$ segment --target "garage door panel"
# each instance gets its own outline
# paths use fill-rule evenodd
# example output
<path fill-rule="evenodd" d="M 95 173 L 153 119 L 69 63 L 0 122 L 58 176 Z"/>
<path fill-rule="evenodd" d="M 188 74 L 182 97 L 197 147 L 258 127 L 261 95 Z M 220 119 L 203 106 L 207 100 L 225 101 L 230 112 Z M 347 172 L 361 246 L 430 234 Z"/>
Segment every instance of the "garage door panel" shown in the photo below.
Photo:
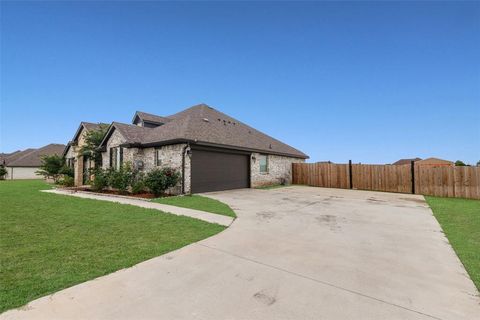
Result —
<path fill-rule="evenodd" d="M 249 155 L 199 150 L 192 150 L 192 166 L 191 170 L 192 192 L 196 193 L 201 192 L 216 191 L 240 188 L 249 188 Z"/>

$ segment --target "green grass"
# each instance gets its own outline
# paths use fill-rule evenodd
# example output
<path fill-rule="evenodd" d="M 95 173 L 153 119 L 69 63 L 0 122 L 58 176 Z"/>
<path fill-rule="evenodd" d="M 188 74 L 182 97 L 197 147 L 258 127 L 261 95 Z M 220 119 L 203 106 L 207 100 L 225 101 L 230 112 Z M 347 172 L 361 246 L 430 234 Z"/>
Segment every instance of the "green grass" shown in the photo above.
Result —
<path fill-rule="evenodd" d="M 480 200 L 461 199 L 453 198 L 446 198 L 426 196 L 427 202 L 433 211 L 434 215 L 441 225 L 450 243 L 465 267 L 465 268 L 480 292 Z"/>
<path fill-rule="evenodd" d="M 125 268 L 208 237 L 224 230 L 223 226 L 212 224 L 191 218 L 162 213 L 156 210 L 101 201 L 44 193 L 38 190 L 51 188 L 43 181 L 0 181 L 0 312 L 23 305 L 34 299 L 73 285 Z"/>
<path fill-rule="evenodd" d="M 188 195 L 186 196 L 181 196 L 161 198 L 153 199 L 152 201 L 164 204 L 187 208 L 199 210 L 232 217 L 236 217 L 234 211 L 226 204 L 217 200 L 202 196 L 196 195 Z"/>

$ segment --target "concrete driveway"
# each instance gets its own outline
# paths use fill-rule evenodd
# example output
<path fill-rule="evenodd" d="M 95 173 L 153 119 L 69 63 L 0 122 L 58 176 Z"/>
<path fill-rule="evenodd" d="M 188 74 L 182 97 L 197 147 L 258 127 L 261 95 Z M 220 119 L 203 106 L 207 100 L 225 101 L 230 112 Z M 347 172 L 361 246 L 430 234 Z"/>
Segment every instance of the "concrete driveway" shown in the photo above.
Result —
<path fill-rule="evenodd" d="M 421 196 L 305 187 L 290 187 L 271 190 L 240 190 L 212 193 L 208 195 L 231 205 L 239 217 L 229 229 L 213 237 L 122 271 L 70 288 L 37 300 L 20 310 L 3 313 L 1 319 L 267 319 L 480 319 L 480 309 L 478 293 Z"/>

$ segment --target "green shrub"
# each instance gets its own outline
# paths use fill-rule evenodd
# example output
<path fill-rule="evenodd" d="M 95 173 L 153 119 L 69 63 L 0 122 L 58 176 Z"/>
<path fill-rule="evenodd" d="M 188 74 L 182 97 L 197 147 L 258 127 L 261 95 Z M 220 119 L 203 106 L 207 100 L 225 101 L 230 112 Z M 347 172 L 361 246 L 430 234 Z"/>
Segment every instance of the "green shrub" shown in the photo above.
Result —
<path fill-rule="evenodd" d="M 154 169 L 148 173 L 145 179 L 145 184 L 154 195 L 158 196 L 164 193 L 167 189 L 175 186 L 178 182 L 180 178 L 180 174 L 175 170 L 171 168 L 164 168 L 162 169 Z"/>
<path fill-rule="evenodd" d="M 101 168 L 96 168 L 94 171 L 93 175 L 93 179 L 91 182 L 91 186 L 92 190 L 98 192 L 103 191 L 107 186 L 108 188 L 108 171 L 104 170 Z"/>
<path fill-rule="evenodd" d="M 64 186 L 67 187 L 73 187 L 74 185 L 74 178 L 67 175 L 66 174 L 63 178 L 58 181 L 59 184 Z"/>
<path fill-rule="evenodd" d="M 138 194 L 144 192 L 146 188 L 145 184 L 143 180 L 139 181 L 137 181 L 132 184 L 131 190 L 132 194 Z"/>
<path fill-rule="evenodd" d="M 68 176 L 73 178 L 74 176 L 74 170 L 73 168 L 66 165 L 64 165 L 60 168 L 59 173 L 59 174 L 63 174 L 64 176 Z"/>
<path fill-rule="evenodd" d="M 134 175 L 133 170 L 131 164 L 128 162 L 121 166 L 119 170 L 109 170 L 108 177 L 108 185 L 116 189 L 121 193 L 127 193 L 129 186 L 131 186 Z"/>
<path fill-rule="evenodd" d="M 0 180 L 4 180 L 7 173 L 7 172 L 6 168 L 2 165 L 0 165 Z"/>

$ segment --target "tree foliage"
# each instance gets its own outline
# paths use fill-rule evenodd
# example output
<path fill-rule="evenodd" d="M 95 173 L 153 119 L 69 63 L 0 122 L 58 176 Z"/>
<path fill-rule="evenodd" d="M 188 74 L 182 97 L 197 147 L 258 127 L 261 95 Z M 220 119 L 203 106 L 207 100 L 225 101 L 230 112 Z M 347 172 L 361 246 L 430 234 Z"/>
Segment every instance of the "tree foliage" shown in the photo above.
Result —
<path fill-rule="evenodd" d="M 98 150 L 100 144 L 104 138 L 108 129 L 108 125 L 104 124 L 100 124 L 99 129 L 87 131 L 85 135 L 84 145 L 80 149 L 80 155 L 87 156 L 94 161 L 95 164 L 100 164 L 102 159 L 101 151 Z"/>
<path fill-rule="evenodd" d="M 463 161 L 459 160 L 458 159 L 455 163 L 455 166 L 466 166 L 466 165 Z"/>
<path fill-rule="evenodd" d="M 0 165 L 0 180 L 6 179 L 5 178 L 5 177 L 7 173 L 7 172 L 6 168 L 2 165 Z"/>
<path fill-rule="evenodd" d="M 53 154 L 55 155 L 46 155 L 42 157 L 41 162 L 40 170 L 36 171 L 36 175 L 42 175 L 46 178 L 51 178 L 57 183 L 59 178 L 62 174 L 62 170 L 65 164 L 63 157 Z"/>

